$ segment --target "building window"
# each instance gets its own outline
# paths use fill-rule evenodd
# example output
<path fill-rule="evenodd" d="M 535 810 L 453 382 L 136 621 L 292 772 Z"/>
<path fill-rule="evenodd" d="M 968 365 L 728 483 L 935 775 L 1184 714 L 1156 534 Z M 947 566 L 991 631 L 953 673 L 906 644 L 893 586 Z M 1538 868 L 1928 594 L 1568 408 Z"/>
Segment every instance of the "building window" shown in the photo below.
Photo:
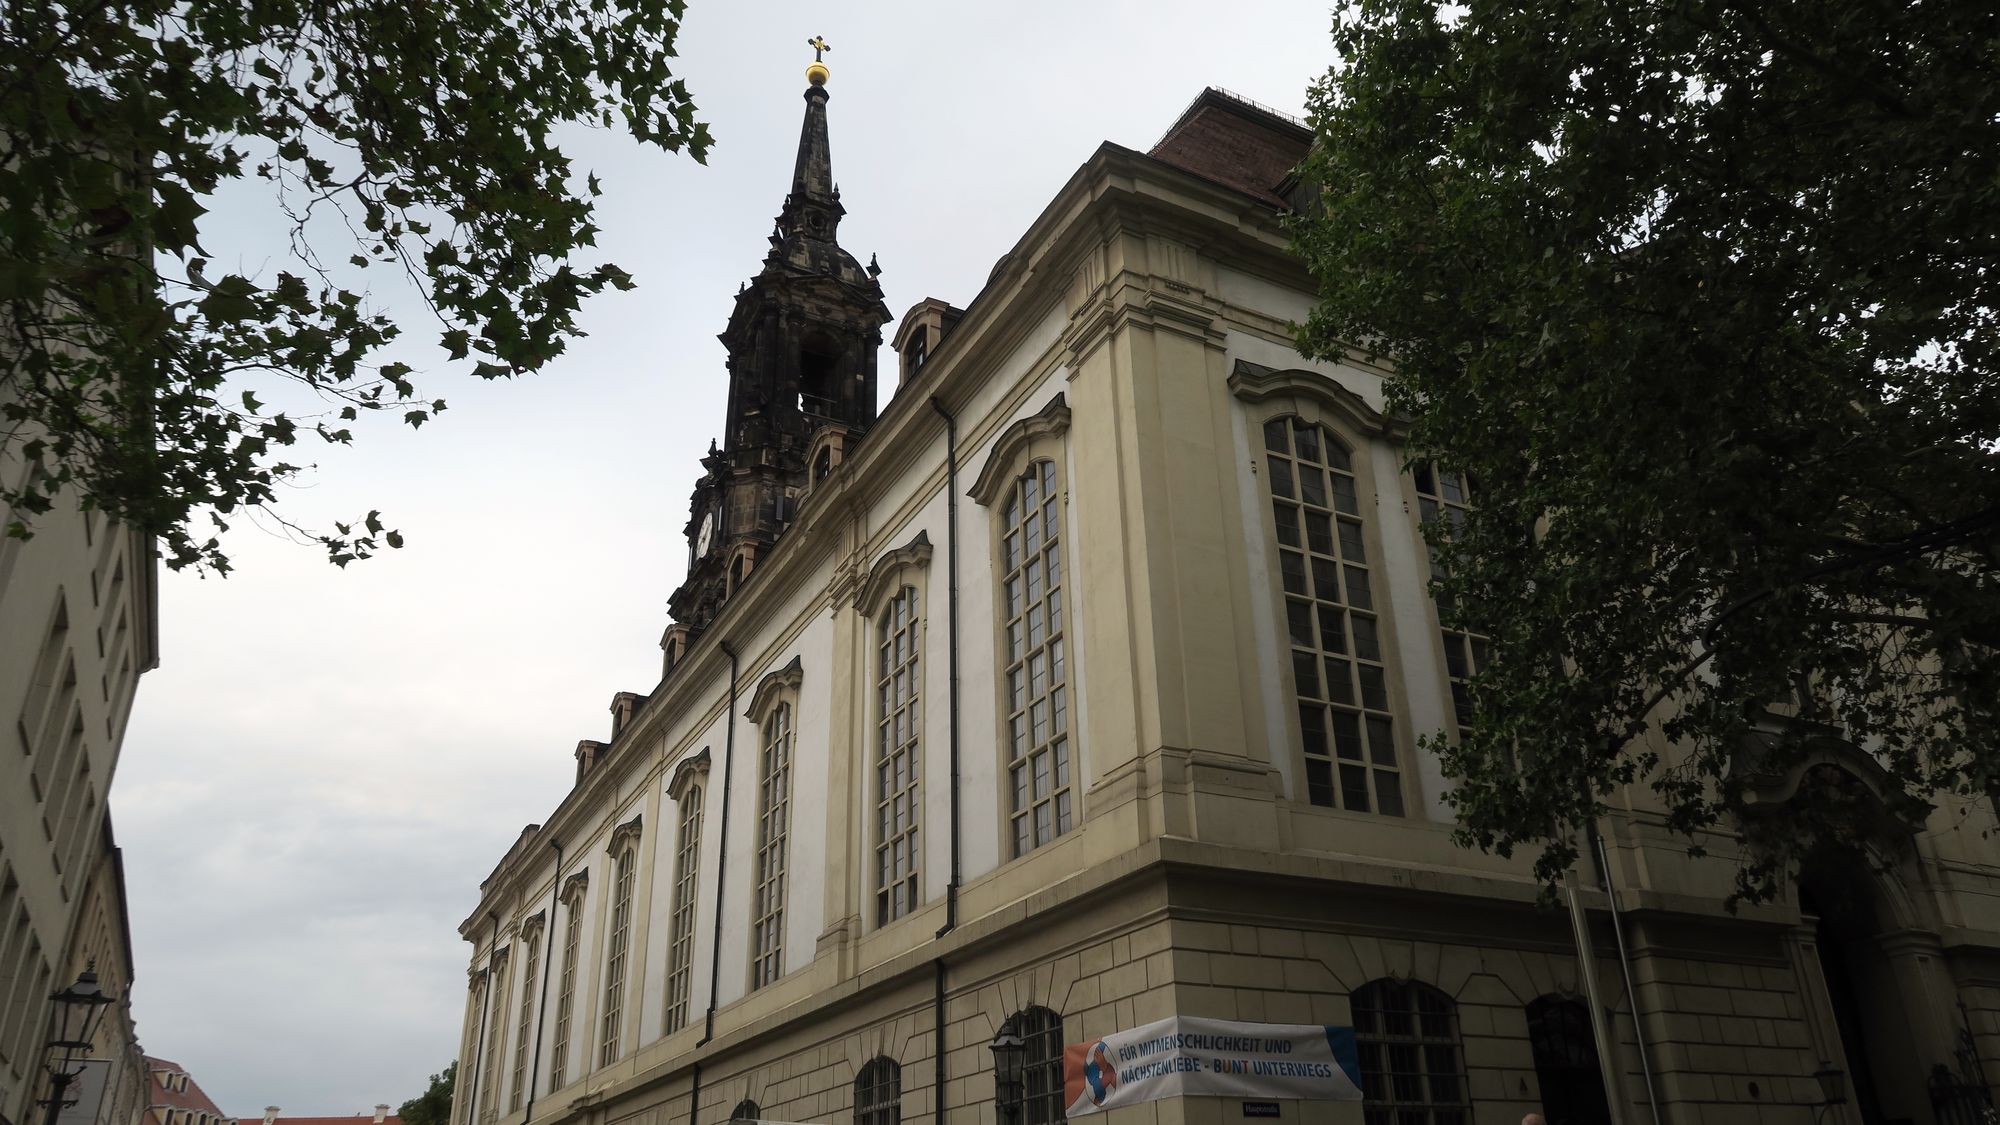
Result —
<path fill-rule="evenodd" d="M 504 1036 L 503 1020 L 508 984 L 507 969 L 509 960 L 506 950 L 502 949 L 495 954 L 491 962 L 491 990 L 488 1007 L 493 1014 L 487 1045 L 487 1052 L 480 1076 L 478 1104 L 482 1117 L 497 1116 L 494 1100 L 494 1091 L 498 1089 L 499 1081 L 496 1075 L 501 1061 Z"/>
<path fill-rule="evenodd" d="M 1004 681 L 1012 851 L 1017 857 L 1066 833 L 1073 826 L 1074 804 L 1066 656 L 1064 570 L 1061 541 L 1062 514 L 1055 463 L 1038 459 L 1016 481 L 1002 512 L 1002 576 L 1006 664 Z"/>
<path fill-rule="evenodd" d="M 534 1009 L 535 984 L 540 970 L 541 941 L 539 932 L 533 932 L 527 936 L 522 990 L 517 1023 L 517 1034 L 513 1059 L 509 1103 L 509 1113 L 518 1111 L 522 1108 Z"/>
<path fill-rule="evenodd" d="M 559 1089 L 565 1086 L 572 1016 L 574 1007 L 577 960 L 579 950 L 581 921 L 579 899 L 567 904 L 563 951 L 552 1053 L 550 1089 Z"/>
<path fill-rule="evenodd" d="M 1352 992 L 1351 1006 L 1363 1083 L 1365 1125 L 1468 1125 L 1472 1116 L 1462 1062 L 1454 1000 L 1427 983 L 1383 978 Z"/>
<path fill-rule="evenodd" d="M 1423 523 L 1442 523 L 1446 532 L 1463 526 L 1472 492 L 1472 478 L 1425 463 L 1413 465 L 1412 473 Z M 1456 726 L 1461 736 L 1467 732 L 1473 713 L 1468 681 L 1488 665 L 1487 638 L 1473 633 L 1441 626 L 1440 633 Z M 1427 544 L 1432 578 L 1443 575 L 1436 546 Z M 1442 617 L 1453 607 L 1447 597 L 1439 594 L 1437 607 Z"/>
<path fill-rule="evenodd" d="M 1542 1099 L 1544 1116 L 1549 1125 L 1609 1125 L 1611 1118 L 1588 1008 L 1581 999 L 1546 994 L 1527 1005 L 1527 1019 L 1533 1057 Z"/>
<path fill-rule="evenodd" d="M 679 821 L 676 838 L 676 874 L 673 895 L 668 957 L 666 1031 L 669 1035 L 687 1026 L 691 997 L 692 964 L 702 811 L 703 787 L 695 785 L 688 788 L 680 798 Z"/>
<path fill-rule="evenodd" d="M 783 931 L 786 901 L 788 824 L 791 790 L 791 763 L 794 735 L 791 703 L 780 702 L 763 722 L 761 736 L 758 836 L 751 956 L 751 989 L 757 989 L 776 980 L 783 974 Z"/>
<path fill-rule="evenodd" d="M 881 614 L 878 624 L 877 694 L 879 715 L 875 757 L 876 837 L 876 923 L 880 926 L 905 915 L 916 905 L 919 895 L 917 808 L 919 803 L 920 697 L 921 692 L 919 590 L 905 585 Z"/>
<path fill-rule="evenodd" d="M 1374 600 L 1356 479 L 1347 448 L 1322 426 L 1291 416 L 1270 419 L 1264 426 L 1265 447 L 1308 799 L 1314 805 L 1401 816 L 1404 808 L 1388 691 L 1384 646 Z"/>
<path fill-rule="evenodd" d="M 615 1062 L 619 1056 L 625 979 L 628 958 L 636 847 L 628 845 L 619 854 L 615 864 L 614 899 L 605 975 L 605 988 L 600 1029 L 600 1066 Z"/>
<path fill-rule="evenodd" d="M 1058 1125 L 1066 1120 L 1064 1096 L 1062 1018 L 1049 1008 L 1033 1006 L 1013 1014 L 1003 1026 L 1001 1034 L 1017 1036 L 1021 1042 L 1018 1057 L 1019 1074 L 996 1073 L 997 1100 L 1009 1125 Z"/>
<path fill-rule="evenodd" d="M 855 1081 L 854 1110 L 854 1125 L 900 1125 L 900 1066 L 896 1061 L 879 1055 L 862 1067 Z"/>
<path fill-rule="evenodd" d="M 746 1122 L 753 1122 L 761 1120 L 761 1109 L 754 1100 L 744 1099 L 732 1111 L 729 1119 L 731 1123 Z"/>

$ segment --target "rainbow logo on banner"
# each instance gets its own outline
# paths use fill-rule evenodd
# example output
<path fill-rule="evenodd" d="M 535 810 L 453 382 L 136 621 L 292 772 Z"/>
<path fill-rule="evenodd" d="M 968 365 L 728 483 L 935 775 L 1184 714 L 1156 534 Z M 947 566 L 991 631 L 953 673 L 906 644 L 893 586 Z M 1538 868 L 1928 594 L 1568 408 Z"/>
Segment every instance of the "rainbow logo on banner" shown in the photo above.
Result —
<path fill-rule="evenodd" d="M 1361 1100 L 1359 1060 L 1352 1027 L 1253 1023 L 1178 1016 L 1064 1047 L 1064 1082 L 1069 1117 L 1170 1097 L 1195 1096 L 1314 1100 Z"/>

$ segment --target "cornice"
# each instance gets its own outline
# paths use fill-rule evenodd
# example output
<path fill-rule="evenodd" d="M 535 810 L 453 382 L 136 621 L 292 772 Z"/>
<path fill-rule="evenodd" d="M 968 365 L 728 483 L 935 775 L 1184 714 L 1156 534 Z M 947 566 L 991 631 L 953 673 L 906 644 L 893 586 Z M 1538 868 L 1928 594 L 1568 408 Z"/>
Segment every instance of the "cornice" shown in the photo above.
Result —
<path fill-rule="evenodd" d="M 803 674 L 801 658 L 795 655 L 785 666 L 764 676 L 758 683 L 744 712 L 745 717 L 756 721 L 788 691 L 796 691 L 802 683 Z"/>
<path fill-rule="evenodd" d="M 1015 470 L 1018 457 L 1037 442 L 1046 438 L 1059 437 L 1069 429 L 1071 414 L 1063 394 L 1059 393 L 1037 413 L 1016 421 L 995 439 L 982 469 L 967 495 L 982 506 L 990 506 L 1007 484 Z"/>
<path fill-rule="evenodd" d="M 642 815 L 634 815 L 630 820 L 618 826 L 609 834 L 606 851 L 616 856 L 628 840 L 635 841 L 643 834 Z"/>
<path fill-rule="evenodd" d="M 1238 398 L 1253 404 L 1288 398 L 1311 401 L 1329 410 L 1359 433 L 1399 439 L 1407 432 L 1408 421 L 1377 410 L 1358 394 L 1340 385 L 1325 374 L 1303 369 L 1274 369 L 1239 358 L 1228 380 L 1229 389 Z"/>
<path fill-rule="evenodd" d="M 899 582 L 900 571 L 911 568 L 920 569 L 927 567 L 934 552 L 926 531 L 920 530 L 910 542 L 886 553 L 874 563 L 854 596 L 852 604 L 857 611 L 870 616 L 877 612 Z"/>
<path fill-rule="evenodd" d="M 708 747 L 704 747 L 696 754 L 683 758 L 674 769 L 666 789 L 667 795 L 677 801 L 681 800 L 687 786 L 709 773 L 711 764 L 711 755 Z"/>

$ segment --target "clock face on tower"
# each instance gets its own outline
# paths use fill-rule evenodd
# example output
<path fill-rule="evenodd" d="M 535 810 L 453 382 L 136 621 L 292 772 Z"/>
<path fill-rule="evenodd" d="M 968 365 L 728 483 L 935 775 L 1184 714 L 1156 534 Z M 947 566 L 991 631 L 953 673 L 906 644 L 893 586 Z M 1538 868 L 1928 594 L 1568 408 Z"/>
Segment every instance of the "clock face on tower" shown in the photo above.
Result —
<path fill-rule="evenodd" d="M 698 532 L 695 546 L 697 559 L 704 558 L 708 555 L 719 519 L 715 512 L 710 512 L 704 520 Z"/>

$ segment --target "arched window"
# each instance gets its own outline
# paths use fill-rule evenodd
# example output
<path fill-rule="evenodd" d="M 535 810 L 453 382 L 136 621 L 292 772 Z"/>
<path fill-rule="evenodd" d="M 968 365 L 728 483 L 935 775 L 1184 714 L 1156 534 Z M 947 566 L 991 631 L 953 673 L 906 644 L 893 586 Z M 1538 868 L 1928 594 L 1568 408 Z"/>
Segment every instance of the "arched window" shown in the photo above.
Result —
<path fill-rule="evenodd" d="M 1280 416 L 1263 424 L 1264 441 L 1308 801 L 1315 805 L 1400 816 L 1405 810 L 1387 683 L 1387 662 L 1375 602 L 1357 481 L 1348 449 L 1327 428 L 1296 416 Z"/>
<path fill-rule="evenodd" d="M 900 1125 L 900 1065 L 894 1060 L 879 1055 L 862 1067 L 855 1081 L 854 1108 L 854 1125 Z"/>
<path fill-rule="evenodd" d="M 687 1026 L 691 1001 L 692 961 L 702 815 L 703 785 L 687 784 L 679 798 L 679 821 L 676 836 L 676 864 L 669 937 L 665 1030 L 669 1035 Z"/>
<path fill-rule="evenodd" d="M 618 851 L 614 869 L 613 903 L 604 982 L 603 1010 L 600 1019 L 600 1066 L 616 1062 L 620 1053 L 624 991 L 627 970 L 636 860 L 636 844 L 628 840 Z"/>
<path fill-rule="evenodd" d="M 753 1122 L 761 1120 L 761 1109 L 754 1100 L 744 1099 L 732 1111 L 729 1119 L 731 1123 L 744 1122 Z"/>
<path fill-rule="evenodd" d="M 541 962 L 541 944 L 544 916 L 538 914 L 522 925 L 522 932 L 525 949 L 524 971 L 522 975 L 522 989 L 512 1063 L 509 1103 L 509 1113 L 520 1111 L 523 1102 L 526 1072 L 530 1056 L 529 1047 L 535 1011 L 535 996 Z"/>
<path fill-rule="evenodd" d="M 1069 831 L 1074 819 L 1073 770 L 1070 740 L 1065 600 L 1066 574 L 1061 540 L 1062 510 L 1055 463 L 1038 459 L 1015 482 L 1001 512 L 1001 551 L 1005 649 L 1003 709 L 1008 750 L 1009 819 L 1013 854 L 1019 857 Z"/>
<path fill-rule="evenodd" d="M 504 947 L 495 951 L 490 960 L 491 990 L 487 1008 L 493 1014 L 487 1040 L 487 1052 L 480 1074 L 478 1105 L 482 1117 L 497 1114 L 495 1092 L 499 1087 L 499 1080 L 496 1075 L 502 1059 L 502 1047 L 504 1032 L 502 1024 L 508 992 L 508 950 Z"/>
<path fill-rule="evenodd" d="M 1412 466 L 1413 481 L 1418 496 L 1421 522 L 1426 523 L 1441 522 L 1447 531 L 1462 526 L 1471 501 L 1473 482 L 1469 476 L 1440 468 L 1425 461 Z M 1477 634 L 1441 626 L 1441 646 L 1445 656 L 1447 677 L 1457 726 L 1462 734 L 1469 725 L 1473 712 L 1468 683 L 1472 677 L 1488 665 L 1487 639 Z M 1442 574 L 1436 546 L 1428 546 L 1429 564 L 1434 578 Z M 1440 596 L 1437 607 L 1441 616 L 1450 610 L 1450 603 Z"/>
<path fill-rule="evenodd" d="M 1526 1012 L 1534 1063 L 1541 1092 L 1544 1116 L 1549 1125 L 1608 1125 L 1611 1119 L 1588 1007 L 1579 998 L 1547 994 L 1529 1003 Z"/>
<path fill-rule="evenodd" d="M 1003 1119 L 1013 1125 L 1057 1125 L 1067 1120 L 1064 1099 L 1062 1017 L 1045 1007 L 1033 1006 L 1016 1013 L 1003 1025 L 1001 1036 L 1017 1036 L 1021 1044 L 1011 1063 L 1003 1056 L 998 1060 L 1001 1067 L 1013 1066 L 1016 1073 L 996 1072 L 997 1099 L 1003 1110 Z"/>
<path fill-rule="evenodd" d="M 1355 990 L 1350 997 L 1362 1079 L 1366 1125 L 1469 1125 L 1471 1116 L 1454 1001 L 1442 991 L 1420 981 L 1383 978 Z"/>
<path fill-rule="evenodd" d="M 876 684 L 878 704 L 874 760 L 876 925 L 882 925 L 908 914 L 919 899 L 918 824 L 921 694 L 919 589 L 904 585 L 878 617 Z"/>
<path fill-rule="evenodd" d="M 563 940 L 563 949 L 552 1051 L 550 1090 L 560 1089 L 566 1084 L 568 1056 L 575 999 L 575 990 L 581 929 L 581 905 L 587 882 L 583 877 L 588 872 L 579 872 L 565 881 L 562 903 L 566 916 Z"/>
<path fill-rule="evenodd" d="M 779 978 L 784 973 L 783 937 L 788 869 L 788 837 L 793 739 L 793 712 L 789 701 L 775 705 L 762 724 L 760 741 L 756 875 L 751 948 L 751 989 L 759 988 Z"/>

